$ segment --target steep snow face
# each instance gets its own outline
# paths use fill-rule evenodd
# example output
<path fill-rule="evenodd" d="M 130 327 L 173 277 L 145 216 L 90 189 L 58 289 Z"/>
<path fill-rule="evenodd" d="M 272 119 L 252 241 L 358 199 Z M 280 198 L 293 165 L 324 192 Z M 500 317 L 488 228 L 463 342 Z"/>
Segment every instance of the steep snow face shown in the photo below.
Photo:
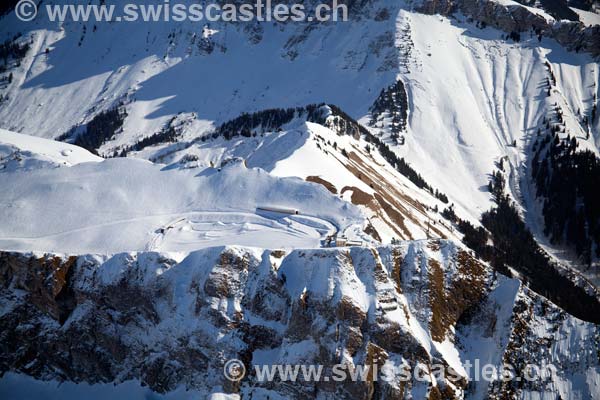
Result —
<path fill-rule="evenodd" d="M 11 348 L 0 361 L 1 372 L 11 371 L 0 382 L 0 393 L 20 392 L 29 381 L 18 373 L 42 380 L 86 382 L 85 386 L 69 384 L 56 388 L 54 383 L 34 381 L 36 389 L 68 394 L 77 390 L 107 392 L 101 382 L 116 382 L 115 394 L 130 393 L 141 396 L 137 381 L 172 398 L 181 398 L 184 388 L 203 398 L 217 396 L 275 398 L 365 398 L 431 398 L 442 393 L 448 398 L 549 398 L 551 391 L 569 399 L 598 397 L 598 327 L 573 318 L 520 285 L 518 281 L 494 275 L 491 270 L 450 241 L 412 241 L 396 247 L 275 251 L 232 247 L 205 249 L 188 254 L 133 253 L 104 256 L 61 257 L 0 253 L 0 294 L 3 306 L 0 320 L 2 343 Z M 257 364 L 324 364 L 325 370 L 338 363 L 353 366 L 376 363 L 388 378 L 332 385 L 323 380 L 309 383 L 300 381 L 271 384 L 261 381 L 251 372 L 239 383 L 228 382 L 222 375 L 224 363 L 233 357 L 244 361 L 248 372 Z M 553 362 L 559 371 L 542 382 L 505 385 L 498 381 L 466 383 L 480 374 L 466 365 L 477 360 L 495 365 L 510 361 L 520 373 L 525 363 Z M 421 363 L 421 377 L 402 382 L 393 367 Z M 441 363 L 464 379 L 452 382 L 432 372 L 432 365 Z"/>
<path fill-rule="evenodd" d="M 600 118 L 593 119 L 588 127 L 584 122 L 600 96 L 600 66 L 589 55 L 569 52 L 552 40 L 523 32 L 518 43 L 502 38 L 506 34 L 494 28 L 481 29 L 461 15 L 451 18 L 419 14 L 403 2 L 381 0 L 363 3 L 351 22 L 319 25 L 293 24 L 237 24 L 215 23 L 208 27 L 191 23 L 62 23 L 59 27 L 40 20 L 30 23 L 20 42 L 31 41 L 31 48 L 18 67 L 13 68 L 14 80 L 3 92 L 6 98 L 0 105 L 1 126 L 54 139 L 76 125 L 85 126 L 97 113 L 119 105 L 128 113 L 123 126 L 99 150 L 106 155 L 166 129 L 178 117 L 178 140 L 189 140 L 207 133 L 215 126 L 244 112 L 325 102 L 338 105 L 356 119 L 370 120 L 369 110 L 381 89 L 402 78 L 408 94 L 408 119 L 404 144 L 393 149 L 407 159 L 433 186 L 449 196 L 460 215 L 475 222 L 491 204 L 486 189 L 489 174 L 500 160 L 508 160 L 510 194 L 532 214 L 526 218 L 539 239 L 545 244 L 529 182 L 524 179 L 532 138 L 545 119 L 553 116 L 555 104 L 562 108 L 567 134 L 578 136 L 581 147 L 596 150 L 600 142 Z M 8 39 L 24 29 L 12 14 L 3 18 L 0 35 Z M 556 79 L 549 94 L 545 83 L 549 75 L 549 66 Z M 501 2 L 503 6 L 529 10 L 512 2 Z M 374 131 L 390 136 L 388 128 L 373 127 Z M 528 9 L 546 19 L 552 19 L 538 9 Z"/>
<path fill-rule="evenodd" d="M 586 147 L 595 148 L 595 142 L 600 135 L 596 119 L 586 146 L 586 127 L 581 119 L 591 111 L 598 88 L 599 65 L 587 55 L 569 53 L 546 38 L 540 44 L 536 37 L 523 33 L 521 43 L 513 43 L 500 40 L 501 33 L 493 29 L 480 29 L 459 20 L 453 20 L 401 11 L 397 20 L 398 26 L 406 28 L 396 42 L 398 46 L 410 39 L 414 44 L 408 57 L 408 72 L 402 74 L 409 98 L 409 119 L 405 145 L 397 148 L 433 185 L 448 194 L 452 200 L 463 206 L 466 211 L 476 215 L 489 207 L 489 196 L 483 188 L 487 183 L 489 174 L 502 158 L 508 161 L 511 177 L 510 187 L 516 200 L 521 200 L 520 178 L 525 176 L 524 163 L 529 153 L 529 147 L 538 127 L 543 126 L 543 118 L 552 116 L 554 103 L 558 102 L 568 116 L 567 134 L 576 135 Z M 549 74 L 546 62 L 566 76 L 555 85 L 551 98 L 547 96 L 548 88 L 544 84 Z"/>
<path fill-rule="evenodd" d="M 67 168 L 20 170 L 0 174 L 2 226 L 0 230 L 0 247 L 7 249 L 68 252 L 77 253 L 93 251 L 107 253 L 148 250 L 181 251 L 226 244 L 284 248 L 301 247 L 319 247 L 324 237 L 339 234 L 358 239 L 370 240 L 362 231 L 365 220 L 359 209 L 333 195 L 323 187 L 296 179 L 275 177 L 258 168 L 247 169 L 242 162 L 232 162 L 222 168 L 207 168 L 192 170 L 164 170 L 148 161 L 132 159 L 112 159 L 101 162 L 83 163 Z M 43 142 L 30 147 L 40 146 L 47 155 L 53 148 L 45 148 Z M 25 153 L 21 153 L 22 163 L 32 164 Z M 22 143 L 29 139 L 14 136 L 15 142 Z M 69 149 L 68 145 L 56 144 L 57 148 Z M 283 212 L 272 212 L 273 207 Z M 97 161 L 93 155 L 88 158 Z"/>
<path fill-rule="evenodd" d="M 540 202 L 535 200 L 535 189 L 529 177 L 533 142 L 550 127 L 560 126 L 560 138 L 576 137 L 580 149 L 588 149 L 597 154 L 600 135 L 600 119 L 597 111 L 600 86 L 600 68 L 598 62 L 587 55 L 567 51 L 544 37 L 541 41 L 530 33 L 522 33 L 520 43 L 499 39 L 500 32 L 489 28 L 481 29 L 465 22 L 460 15 L 455 20 L 416 14 L 401 10 L 397 19 L 399 36 L 396 40 L 397 47 L 412 43 L 406 54 L 406 69 L 401 69 L 400 77 L 408 94 L 408 124 L 402 134 L 404 145 L 399 145 L 391 139 L 393 132 L 387 124 L 376 125 L 372 128 L 391 138 L 388 143 L 434 186 L 446 194 L 456 204 L 459 215 L 469 215 L 474 219 L 491 206 L 489 193 L 486 189 L 490 172 L 496 169 L 505 169 L 508 192 L 519 206 L 529 227 L 543 247 L 560 261 L 565 261 L 577 267 L 578 261 L 562 248 L 551 245 L 545 237 Z M 369 124 L 370 120 L 365 116 L 362 123 Z M 590 272 L 583 269 L 583 273 L 595 278 Z"/>
<path fill-rule="evenodd" d="M 600 25 L 600 13 L 589 11 L 579 9 L 572 7 L 570 7 L 573 11 L 577 13 L 582 23 L 589 26 L 592 25 Z"/>

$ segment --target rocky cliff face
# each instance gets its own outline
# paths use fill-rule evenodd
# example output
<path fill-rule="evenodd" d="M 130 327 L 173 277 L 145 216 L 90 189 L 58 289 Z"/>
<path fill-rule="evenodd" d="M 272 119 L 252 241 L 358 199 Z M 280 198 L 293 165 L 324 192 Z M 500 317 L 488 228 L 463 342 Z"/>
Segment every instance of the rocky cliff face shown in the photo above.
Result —
<path fill-rule="evenodd" d="M 536 13 L 532 8 L 528 8 L 517 5 L 506 5 L 493 0 L 424 0 L 417 9 L 422 13 L 450 15 L 458 11 L 475 20 L 510 33 L 516 33 L 533 31 L 537 34 L 552 38 L 570 50 L 587 52 L 595 56 L 600 56 L 600 25 L 587 26 L 581 22 L 564 20 L 560 21 L 549 19 L 541 13 Z"/>
<path fill-rule="evenodd" d="M 93 383 L 138 380 L 158 392 L 167 392 L 182 386 L 204 394 L 220 392 L 253 396 L 364 398 L 477 398 L 485 393 L 499 398 L 530 397 L 534 391 L 598 396 L 598 387 L 594 385 L 599 375 L 599 327 L 577 320 L 520 285 L 518 281 L 498 275 L 448 240 L 407 242 L 394 247 L 273 251 L 234 247 L 207 249 L 189 254 L 183 259 L 159 253 L 119 254 L 111 257 L 85 256 L 71 257 L 9 253 L 0 254 L 0 283 L 2 311 L 0 315 L 0 370 L 18 372 L 44 380 L 51 379 Z M 352 371 L 364 364 L 381 366 L 387 379 L 374 379 L 372 375 L 360 382 L 261 382 L 255 374 L 254 364 L 324 364 L 324 376 L 334 364 L 347 364 Z M 474 373 L 465 369 L 465 362 L 475 359 L 498 365 L 506 361 L 520 367 L 529 362 L 553 361 L 559 372 L 535 384 L 468 382 Z M 231 358 L 242 360 L 248 373 L 239 383 L 226 380 L 223 375 L 223 365 Z M 400 364 L 424 366 L 421 379 L 403 379 L 395 375 Z M 431 369 L 439 363 L 459 379 L 437 376 Z M 577 379 L 587 376 L 587 384 Z"/>

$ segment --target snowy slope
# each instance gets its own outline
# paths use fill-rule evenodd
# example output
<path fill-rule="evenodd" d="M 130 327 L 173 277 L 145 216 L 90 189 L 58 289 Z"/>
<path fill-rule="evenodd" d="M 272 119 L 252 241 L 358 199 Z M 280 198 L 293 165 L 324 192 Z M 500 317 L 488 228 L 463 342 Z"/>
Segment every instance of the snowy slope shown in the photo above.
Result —
<path fill-rule="evenodd" d="M 545 61 L 567 74 L 557 89 L 569 106 L 569 113 L 589 112 L 598 86 L 599 66 L 589 55 L 569 53 L 553 41 L 523 33 L 520 44 L 501 39 L 503 32 L 491 28 L 479 29 L 459 16 L 458 20 L 417 14 L 401 3 L 381 0 L 365 7 L 365 18 L 357 22 L 317 26 L 265 24 L 239 27 L 228 24 L 213 24 L 208 39 L 210 52 L 202 39 L 205 29 L 197 24 L 99 24 L 96 30 L 76 23 L 65 23 L 57 30 L 38 22 L 30 26 L 33 48 L 15 72 L 15 82 L 7 90 L 9 100 L 0 106 L 0 122 L 12 130 L 38 133 L 42 137 L 58 137 L 74 125 L 87 123 L 96 114 L 124 102 L 128 115 L 121 133 L 101 148 L 109 155 L 116 148 L 157 133 L 179 112 L 189 117 L 183 137 L 197 137 L 217 124 L 245 112 L 275 107 L 301 106 L 322 101 L 338 105 L 356 119 L 368 116 L 368 110 L 379 91 L 401 77 L 408 88 L 410 109 L 407 145 L 398 149 L 434 186 L 450 196 L 466 215 L 477 220 L 480 212 L 490 207 L 489 196 L 483 189 L 497 160 L 506 156 L 515 170 L 511 186 L 519 199 L 517 187 L 529 140 L 548 110 L 548 102 L 542 101 L 540 83 L 546 78 Z M 2 29 L 6 36 L 23 28 L 7 15 Z M 594 149 L 600 139 L 596 122 L 589 142 Z M 373 15 L 385 8 L 389 17 L 375 20 Z M 516 139 L 517 148 L 506 147 Z M 246 63 L 251 59 L 260 59 L 261 63 Z"/>
<path fill-rule="evenodd" d="M 516 198 L 520 198 L 518 187 L 531 135 L 539 125 L 553 102 L 543 101 L 541 83 L 546 78 L 546 60 L 565 76 L 557 88 L 557 97 L 563 97 L 575 122 L 575 111 L 590 112 L 594 93 L 598 94 L 599 66 L 589 55 L 569 53 L 550 39 L 539 40 L 524 32 L 520 44 L 501 39 L 504 33 L 492 28 L 480 29 L 459 16 L 457 20 L 417 14 L 402 4 L 382 0 L 365 7 L 365 18 L 353 23 L 316 26 L 267 24 L 239 27 L 227 24 L 212 24 L 207 47 L 202 26 L 191 24 L 99 24 L 96 30 L 77 23 L 65 23 L 57 30 L 38 22 L 30 26 L 33 48 L 15 71 L 15 82 L 6 90 L 9 100 L 0 106 L 0 120 L 5 128 L 36 133 L 44 137 L 57 137 L 75 125 L 88 123 L 95 114 L 124 102 L 128 114 L 122 131 L 100 149 L 108 155 L 115 149 L 161 131 L 174 115 L 181 113 L 188 119 L 182 137 L 198 137 L 213 126 L 242 113 L 274 107 L 302 106 L 325 101 L 339 106 L 355 118 L 368 118 L 369 109 L 380 90 L 401 77 L 407 87 L 410 108 L 406 146 L 396 149 L 437 188 L 448 195 L 464 215 L 475 220 L 491 204 L 484 188 L 495 162 L 507 156 L 514 170 L 511 185 Z M 5 37 L 23 28 L 7 15 L 2 29 Z M 590 147 L 598 147 L 598 121 L 592 128 Z M 385 8 L 389 17 L 374 19 L 373 15 Z M 243 62 L 250 59 L 261 59 L 261 63 Z M 508 147 L 516 139 L 517 148 Z M 573 132 L 582 131 L 574 124 Z"/>
<path fill-rule="evenodd" d="M 263 24 L 255 26 L 213 23 L 207 41 L 203 39 L 205 27 L 197 23 L 160 23 L 98 24 L 95 32 L 91 22 L 83 32 L 83 24 L 68 22 L 58 27 L 37 20 L 28 26 L 33 42 L 33 48 L 15 72 L 15 83 L 7 91 L 10 100 L 0 108 L 0 119 L 5 127 L 17 131 L 37 132 L 42 137 L 56 137 L 76 124 L 86 123 L 97 112 L 115 105 L 120 100 L 127 102 L 130 119 L 125 125 L 123 135 L 112 145 L 129 142 L 136 138 L 156 132 L 174 115 L 180 112 L 195 113 L 199 123 L 192 128 L 199 129 L 212 121 L 223 121 L 244 112 L 279 106 L 298 106 L 324 101 L 332 102 L 350 110 L 367 109 L 378 88 L 394 78 L 395 72 L 390 68 L 385 72 L 376 72 L 391 49 L 383 48 L 384 54 L 369 55 L 374 45 L 372 35 L 386 40 L 389 26 L 385 23 L 362 27 L 351 24 L 338 24 L 324 27 L 320 34 L 306 37 L 308 26 Z M 3 19 L 1 35 L 8 38 L 24 29 L 12 14 Z M 313 61 L 318 58 L 320 65 L 330 65 L 332 69 L 320 69 Z M 356 91 L 372 92 L 370 97 L 356 96 Z M 251 59 L 260 59 L 261 63 L 246 63 Z M 295 93 L 286 101 L 284 93 Z M 256 35 L 259 40 L 255 45 L 251 41 Z M 61 118 L 47 118 L 59 114 Z"/>
<path fill-rule="evenodd" d="M 360 239 L 367 236 L 361 232 L 365 219 L 358 209 L 333 195 L 321 186 L 290 178 L 277 178 L 258 168 L 246 168 L 243 163 L 232 163 L 220 169 L 208 167 L 194 170 L 164 169 L 147 161 L 134 159 L 112 159 L 99 162 L 77 164 L 68 168 L 21 170 L 0 174 L 0 185 L 4 188 L 0 195 L 1 211 L 3 223 L 0 229 L 0 246 L 4 249 L 71 252 L 76 253 L 98 251 L 107 253 L 148 250 L 181 251 L 226 244 L 238 244 L 262 247 L 319 247 L 323 238 L 337 233 Z M 59 151 L 57 158 L 64 153 L 80 161 L 85 159 L 97 161 L 96 157 L 84 151 L 69 153 L 64 150 L 74 146 L 8 133 L 14 143 L 51 155 Z M 299 215 L 261 211 L 261 206 L 298 210 Z M 26 153 L 20 153 L 25 163 L 32 164 Z M 35 161 L 41 156 L 31 153 Z"/>
<path fill-rule="evenodd" d="M 570 9 L 577 13 L 580 19 L 580 21 L 586 25 L 600 25 L 600 13 L 589 11 L 579 9 L 572 7 Z"/>
<path fill-rule="evenodd" d="M 455 20 L 400 11 L 397 22 L 403 29 L 397 43 L 413 42 L 408 70 L 401 74 L 409 99 L 408 126 L 404 134 L 407 144 L 395 147 L 432 185 L 447 194 L 452 201 L 458 204 L 459 215 L 470 215 L 475 219 L 492 205 L 486 187 L 491 172 L 501 166 L 505 169 L 509 194 L 520 206 L 526 221 L 540 243 L 557 259 L 577 266 L 576 258 L 560 247 L 552 246 L 544 235 L 541 208 L 534 196 L 535 190 L 529 178 L 532 145 L 538 129 L 544 127 L 545 121 L 556 122 L 556 106 L 563 112 L 565 128 L 559 137 L 576 136 L 580 149 L 588 149 L 598 154 L 600 134 L 600 119 L 596 118 L 589 127 L 584 120 L 589 119 L 600 92 L 600 65 L 590 55 L 571 52 L 544 37 L 540 43 L 535 35 L 522 32 L 520 44 L 498 38 L 502 33 L 490 28 L 479 29 L 460 17 Z M 552 76 L 557 80 L 550 87 L 546 83 Z M 369 123 L 366 116 L 362 123 Z"/>
<path fill-rule="evenodd" d="M 591 96 L 598 91 L 599 66 L 589 56 L 570 54 L 551 42 L 544 40 L 540 46 L 536 38 L 527 37 L 518 45 L 499 40 L 500 33 L 492 29 L 479 29 L 470 24 L 460 23 L 434 16 L 427 16 L 401 11 L 398 17 L 398 24 L 409 28 L 414 47 L 411 54 L 416 65 L 402 77 L 409 92 L 410 108 L 406 147 L 398 150 L 438 187 L 471 212 L 483 211 L 489 207 L 489 195 L 481 188 L 487 184 L 488 176 L 500 159 L 506 157 L 514 170 L 512 186 L 516 199 L 520 198 L 517 192 L 518 179 L 523 175 L 522 164 L 528 153 L 528 146 L 532 135 L 542 123 L 551 103 L 543 98 L 541 84 L 547 75 L 544 62 L 548 60 L 567 74 L 559 86 L 561 93 L 568 90 L 567 101 L 574 113 L 579 107 L 582 111 L 591 109 Z M 592 148 L 599 136 L 597 126 L 590 140 Z M 574 123 L 571 132 L 583 136 L 581 127 Z M 518 147 L 509 147 L 515 139 Z"/>
<path fill-rule="evenodd" d="M 59 142 L 21 134 L 17 134 L 12 132 L 0 129 L 0 171 L 5 172 L 12 171 L 16 169 L 29 169 L 46 168 L 56 166 L 70 166 L 86 162 L 97 162 L 102 161 L 102 158 L 94 155 L 85 150 L 80 147 Z"/>
<path fill-rule="evenodd" d="M 186 169 L 221 165 L 225 161 L 238 158 L 244 159 L 248 167 L 261 168 L 275 176 L 286 177 L 297 177 L 320 184 L 341 198 L 362 208 L 368 218 L 373 230 L 372 236 L 383 243 L 389 243 L 392 239 L 459 238 L 435 210 L 441 210 L 445 205 L 429 193 L 420 189 L 398 172 L 365 140 L 338 134 L 333 126 L 325 126 L 307 121 L 303 118 L 295 118 L 280 130 L 263 132 L 253 137 L 237 137 L 228 140 L 221 137 L 193 142 L 181 149 L 179 145 L 150 147 L 129 156 L 140 157 L 167 164 L 169 169 L 175 168 Z M 327 106 L 323 106 L 324 112 L 332 112 Z"/>
<path fill-rule="evenodd" d="M 560 370 L 541 385 L 451 384 L 428 375 L 424 381 L 402 386 L 393 382 L 376 388 L 390 397 L 434 398 L 448 389 L 457 398 L 589 399 L 599 398 L 598 326 L 578 320 L 531 291 L 518 280 L 502 277 L 464 251 L 459 233 L 438 214 L 447 205 L 403 176 L 361 137 L 342 134 L 330 118 L 320 125 L 297 117 L 287 125 L 227 139 L 212 134 L 222 123 L 249 112 L 322 103 L 336 104 L 404 158 L 433 188 L 447 195 L 459 216 L 475 224 L 492 203 L 486 184 L 493 169 L 503 168 L 509 192 L 538 241 L 561 262 L 573 258 L 544 238 L 540 204 L 528 175 L 537 129 L 557 118 L 556 107 L 562 110 L 565 128 L 560 137 L 576 136 L 581 149 L 600 149 L 600 119 L 584 124 L 600 94 L 600 64 L 588 54 L 569 51 L 551 39 L 523 31 L 518 42 L 457 12 L 454 17 L 415 13 L 413 4 L 388 0 L 361 2 L 361 14 L 348 24 L 198 24 L 51 24 L 36 20 L 25 27 L 11 14 L 0 19 L 0 38 L 27 42 L 32 47 L 21 61 L 9 67 L 15 78 L 0 88 L 0 128 L 35 134 L 39 139 L 0 129 L 0 249 L 32 254 L 0 253 L 0 311 L 1 372 L 13 370 L 0 381 L 0 395 L 33 387 L 46 393 L 115 395 L 101 382 L 115 382 L 117 395 L 145 397 L 156 395 L 137 386 L 140 382 L 177 399 L 188 387 L 197 398 L 217 393 L 256 398 L 365 397 L 375 386 L 349 385 L 340 393 L 328 386 L 258 385 L 252 377 L 241 386 L 227 385 L 220 372 L 228 355 L 250 362 L 318 362 L 340 360 L 357 365 L 377 353 L 387 364 L 442 361 L 467 378 L 466 361 L 477 358 L 493 364 L 553 361 Z M 105 157 L 127 150 L 127 157 L 103 160 L 76 146 L 43 139 L 57 138 L 73 128 L 80 133 L 98 114 L 118 106 L 126 115 L 124 123 L 96 150 Z M 381 90 L 401 80 L 407 92 L 407 119 L 400 144 L 389 126 L 370 125 L 372 107 Z M 362 241 L 365 247 L 321 249 L 335 234 Z M 501 0 L 500 6 L 529 10 L 545 21 L 553 20 L 544 11 Z M 139 149 L 140 141 L 172 130 L 176 136 Z M 94 383 L 90 386 L 56 385 L 59 380 Z M 375 247 L 394 239 L 408 240 L 395 247 Z M 52 258 L 41 253 L 95 254 Z M 267 212 L 263 207 L 288 208 L 292 213 Z"/>
<path fill-rule="evenodd" d="M 218 125 L 245 112 L 326 102 L 337 105 L 367 126 L 371 117 L 370 110 L 380 91 L 400 79 L 405 83 L 408 106 L 404 145 L 395 145 L 388 128 L 370 127 L 436 189 L 447 195 L 460 217 L 475 223 L 492 204 L 487 185 L 490 173 L 501 165 L 506 171 L 508 190 L 540 244 L 557 259 L 578 268 L 576 257 L 562 248 L 551 245 L 544 235 L 540 202 L 535 200 L 529 175 L 531 148 L 537 129 L 556 118 L 555 107 L 562 109 L 566 130 L 561 136 L 577 136 L 580 147 L 597 152 L 600 145 L 600 117 L 587 126 L 583 118 L 589 117 L 600 93 L 600 65 L 588 54 L 569 51 L 552 39 L 522 31 L 519 43 L 506 38 L 506 33 L 494 28 L 481 28 L 479 23 L 457 13 L 453 18 L 417 13 L 407 3 L 378 0 L 362 5 L 361 17 L 346 24 L 211 24 L 210 29 L 198 24 L 99 24 L 95 27 L 69 21 L 58 27 L 39 21 L 32 22 L 18 42 L 31 43 L 31 49 L 19 65 L 11 67 L 15 80 L 1 91 L 5 98 L 0 105 L 0 126 L 55 139 L 74 126 L 85 127 L 96 115 L 119 105 L 127 114 L 123 125 L 97 150 L 104 155 L 111 155 L 174 126 L 180 146 L 169 144 L 129 154 L 170 165 L 188 153 L 207 153 L 205 161 L 239 153 L 248 163 L 280 176 L 317 177 L 332 184 L 349 201 L 357 190 L 342 190 L 351 186 L 371 196 L 381 181 L 379 195 L 389 187 L 401 187 L 381 210 L 359 204 L 384 244 L 395 238 L 457 237 L 450 227 L 430 226 L 443 223 L 435 212 L 448 206 L 417 190 L 364 153 L 364 141 L 355 141 L 356 155 L 385 177 L 370 172 L 369 182 L 359 179 L 366 171 L 349 171 L 347 164 L 340 169 L 338 151 L 316 147 L 311 141 L 297 142 L 290 131 L 255 152 L 251 141 L 245 144 L 209 142 L 187 149 L 187 144 L 213 131 Z M 11 15 L 3 17 L 0 34 L 9 39 L 24 27 Z M 551 75 L 556 78 L 549 89 L 547 82 Z M 331 133 L 321 135 L 333 143 Z M 174 149 L 186 148 L 169 158 Z M 181 227 L 194 231 L 192 223 Z M 394 221 L 399 212 L 404 221 Z"/>
<path fill-rule="evenodd" d="M 285 131 L 264 133 L 257 137 L 228 140 L 220 138 L 194 143 L 181 150 L 166 152 L 161 146 L 147 148 L 131 156 L 149 158 L 169 165 L 163 168 L 138 159 L 109 159 L 97 165 L 84 165 L 58 171 L 39 171 L 25 175 L 11 174 L 2 177 L 7 189 L 2 195 L 7 223 L 1 232 L 0 242 L 5 249 L 77 252 L 90 252 L 96 247 L 108 252 L 151 249 L 172 250 L 191 250 L 201 246 L 236 244 L 263 247 L 319 247 L 324 237 L 347 233 L 349 237 L 366 238 L 361 229 L 370 234 L 370 239 L 388 243 L 393 239 L 460 238 L 434 210 L 442 210 L 444 204 L 416 186 L 392 168 L 375 150 L 366 151 L 367 143 L 349 136 L 341 136 L 325 126 L 298 119 L 289 123 Z M 20 162 L 29 165 L 43 154 L 87 154 L 90 160 L 102 160 L 75 146 L 6 132 L 13 142 L 38 153 L 20 154 Z M 290 217 L 256 210 L 265 206 L 298 209 L 301 215 Z M 332 193 L 320 194 L 315 198 L 340 197 L 335 206 L 328 211 L 321 200 L 312 202 L 308 193 L 322 193 L 325 187 Z M 366 220 L 360 223 L 343 219 L 347 209 L 354 218 L 358 216 L 350 203 L 360 207 Z M 295 197 L 288 185 L 279 182 L 294 182 L 308 192 Z M 314 183 L 298 183 L 293 177 Z M 265 186 L 256 186 L 259 181 L 270 182 Z M 244 191 L 255 190 L 253 197 Z M 71 153 L 64 149 L 78 149 Z M 239 189 L 238 182 L 245 181 Z"/>

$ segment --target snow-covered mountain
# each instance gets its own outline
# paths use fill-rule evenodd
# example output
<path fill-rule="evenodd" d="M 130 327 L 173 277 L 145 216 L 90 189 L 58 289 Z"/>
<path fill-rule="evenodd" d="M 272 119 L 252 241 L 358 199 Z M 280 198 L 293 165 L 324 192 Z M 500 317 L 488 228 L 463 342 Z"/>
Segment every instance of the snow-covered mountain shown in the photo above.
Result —
<path fill-rule="evenodd" d="M 427 1 L 349 0 L 349 23 L 129 23 L 18 21 L 12 12 L 0 17 L 0 54 L 5 61 L 0 73 L 0 229 L 1 322 L 0 394 L 37 387 L 34 397 L 56 395 L 55 381 L 95 384 L 86 391 L 74 384 L 62 384 L 63 393 L 108 393 L 107 382 L 118 383 L 120 394 L 186 396 L 185 387 L 202 397 L 237 396 L 257 398 L 480 398 L 575 399 L 600 397 L 600 292 L 600 217 L 596 201 L 600 167 L 600 15 L 594 2 L 485 0 Z M 253 375 L 236 387 L 221 376 L 223 362 L 235 356 L 248 364 L 267 360 L 272 363 L 361 362 L 445 364 L 465 379 L 458 384 L 428 377 L 424 382 L 365 384 L 341 388 L 328 385 L 262 385 Z M 473 359 L 517 365 L 550 361 L 560 369 L 535 387 L 520 383 L 466 383 L 465 361 Z M 349 241 L 355 248 L 324 249 Z"/>
<path fill-rule="evenodd" d="M 344 235 L 352 239 L 370 239 L 362 231 L 364 218 L 356 207 L 333 196 L 322 186 L 297 179 L 275 177 L 258 168 L 247 168 L 243 162 L 235 159 L 219 163 L 220 168 L 194 169 L 169 169 L 143 160 L 123 158 L 81 163 L 70 167 L 50 168 L 43 164 L 37 169 L 27 168 L 39 157 L 28 158 L 23 151 L 16 151 L 8 157 L 8 167 L 0 170 L 2 193 L 2 229 L 0 247 L 10 250 L 79 253 L 95 251 L 107 254 L 125 251 L 159 250 L 166 251 L 187 251 L 226 244 L 249 245 L 263 247 L 318 247 L 327 236 Z M 2 132 L 0 140 L 15 138 L 14 144 L 27 143 L 35 138 Z M 267 208 L 298 210 L 299 215 L 273 212 Z M 64 148 L 60 154 L 77 151 L 75 145 L 59 144 Z M 88 153 L 88 161 L 97 161 L 98 157 Z M 18 156 L 22 168 L 13 165 Z"/>
<path fill-rule="evenodd" d="M 14 350 L 2 356 L 2 368 L 43 379 L 93 383 L 90 389 L 102 394 L 104 382 L 114 382 L 141 399 L 144 385 L 159 393 L 174 391 L 173 397 L 216 398 L 219 393 L 256 398 L 471 398 L 497 398 L 552 399 L 597 398 L 600 366 L 596 348 L 600 335 L 598 326 L 575 319 L 512 279 L 498 275 L 449 241 L 411 241 L 397 247 L 274 251 L 234 247 L 222 247 L 192 252 L 183 259 L 159 253 L 125 253 L 111 257 L 97 256 L 62 257 L 1 253 L 2 264 L 3 344 Z M 233 357 L 253 364 L 326 364 L 341 362 L 351 366 L 377 363 L 385 374 L 398 373 L 400 365 L 423 365 L 423 376 L 404 381 L 397 377 L 336 385 L 325 382 L 261 382 L 252 371 L 244 381 L 235 384 L 222 377 L 223 364 Z M 475 359 L 499 367 L 508 361 L 519 370 L 527 363 L 553 362 L 558 371 L 545 371 L 543 381 L 515 383 L 467 382 L 477 368 L 465 369 L 463 361 Z M 72 391 L 74 386 L 32 383 L 21 375 L 11 374 L 0 383 L 0 393 L 8 393 L 33 384 L 37 393 L 55 395 Z M 429 368 L 441 363 L 461 377 L 453 381 L 438 376 Z M 30 326 L 21 324 L 25 315 Z"/>
<path fill-rule="evenodd" d="M 498 15 L 497 26 L 509 29 L 503 11 L 520 24 L 520 42 L 507 38 L 508 33 L 456 13 L 450 18 L 410 11 L 424 6 L 382 0 L 365 2 L 352 8 L 351 22 L 324 24 L 213 24 L 209 27 L 191 23 L 93 23 L 67 22 L 57 26 L 37 20 L 25 26 L 11 14 L 4 17 L 0 33 L 7 39 L 25 33 L 18 41 L 31 47 L 12 70 L 13 80 L 2 91 L 4 99 L 0 108 L 0 120 L 5 129 L 49 138 L 85 136 L 85 129 L 100 113 L 119 108 L 121 121 L 99 136 L 97 151 L 108 156 L 146 138 L 176 130 L 178 139 L 189 140 L 210 132 L 213 128 L 241 114 L 275 108 L 301 107 L 315 103 L 333 103 L 362 123 L 371 118 L 370 110 L 382 90 L 402 80 L 408 100 L 403 144 L 392 149 L 407 160 L 434 187 L 449 196 L 465 216 L 475 219 L 491 205 L 489 193 L 482 189 L 499 159 L 508 158 L 511 178 L 510 189 L 516 199 L 528 202 L 529 185 L 520 188 L 534 133 L 554 111 L 555 104 L 562 109 L 567 132 L 580 138 L 580 145 L 598 152 L 598 118 L 590 122 L 590 136 L 582 119 L 591 114 L 599 92 L 599 68 L 591 53 L 568 51 L 553 38 L 533 34 L 536 27 L 520 14 L 542 16 L 547 24 L 554 19 L 541 10 L 528 8 L 512 2 L 492 3 Z M 548 98 L 544 83 L 551 73 L 556 81 Z M 386 138 L 392 131 L 379 123 L 372 130 Z M 539 232 L 535 217 L 530 217 L 531 225 Z M 599 36 L 594 34 L 587 42 L 596 43 Z"/>

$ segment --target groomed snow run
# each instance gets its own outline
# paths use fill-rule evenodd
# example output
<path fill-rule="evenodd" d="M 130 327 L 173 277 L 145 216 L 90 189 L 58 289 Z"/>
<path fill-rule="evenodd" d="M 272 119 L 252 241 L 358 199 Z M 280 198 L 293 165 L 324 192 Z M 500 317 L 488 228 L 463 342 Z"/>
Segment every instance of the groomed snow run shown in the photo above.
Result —
<path fill-rule="evenodd" d="M 272 248 L 319 247 L 326 236 L 338 233 L 357 238 L 362 238 L 363 215 L 359 209 L 333 195 L 322 186 L 295 178 L 277 178 L 258 168 L 247 169 L 242 162 L 233 162 L 224 167 L 188 170 L 167 169 L 144 160 L 124 158 L 118 158 L 95 162 L 84 162 L 67 168 L 13 169 L 0 174 L 0 219 L 4 222 L 0 228 L 0 248 L 7 250 L 62 252 L 71 253 L 93 252 L 108 253 L 149 250 L 172 251 L 187 251 L 219 245 L 240 245 Z M 32 150 L 45 148 L 46 140 L 41 144 L 24 135 L 22 140 L 12 140 L 13 144 L 27 143 Z M 49 153 L 54 156 L 74 147 L 59 143 L 51 144 Z M 276 207 L 298 210 L 299 215 L 265 211 L 260 207 Z M 26 162 L 28 156 L 21 152 L 21 162 Z M 86 160 L 98 161 L 91 154 Z M 40 155 L 31 155 L 36 160 Z"/>

